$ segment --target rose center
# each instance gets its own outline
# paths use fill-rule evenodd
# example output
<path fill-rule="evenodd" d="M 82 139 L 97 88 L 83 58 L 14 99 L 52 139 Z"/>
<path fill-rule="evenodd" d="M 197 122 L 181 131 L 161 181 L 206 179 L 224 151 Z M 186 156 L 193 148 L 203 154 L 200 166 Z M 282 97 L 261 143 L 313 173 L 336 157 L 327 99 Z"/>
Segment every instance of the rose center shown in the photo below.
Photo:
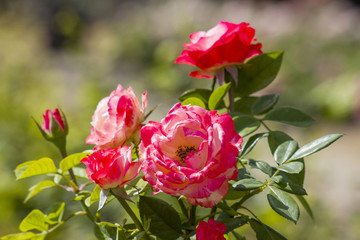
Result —
<path fill-rule="evenodd" d="M 181 162 L 184 163 L 185 163 L 185 160 L 187 156 L 190 152 L 194 152 L 197 151 L 195 147 L 196 146 L 186 146 L 180 145 L 176 151 L 175 154 L 179 157 Z"/>

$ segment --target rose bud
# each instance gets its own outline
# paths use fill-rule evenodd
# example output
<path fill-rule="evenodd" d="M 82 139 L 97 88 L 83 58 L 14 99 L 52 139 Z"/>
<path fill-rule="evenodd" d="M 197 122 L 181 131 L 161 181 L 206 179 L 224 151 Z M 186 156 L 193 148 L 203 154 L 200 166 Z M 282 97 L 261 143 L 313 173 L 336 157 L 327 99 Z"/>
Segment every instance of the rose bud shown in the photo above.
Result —
<path fill-rule="evenodd" d="M 136 177 L 139 173 L 141 169 L 141 165 L 140 162 L 132 162 L 132 153 L 131 146 L 124 146 L 113 149 L 98 150 L 93 153 L 86 158 L 85 158 L 80 161 L 87 166 L 86 171 L 89 179 L 100 186 L 104 190 L 113 188 L 122 187 L 128 182 Z"/>

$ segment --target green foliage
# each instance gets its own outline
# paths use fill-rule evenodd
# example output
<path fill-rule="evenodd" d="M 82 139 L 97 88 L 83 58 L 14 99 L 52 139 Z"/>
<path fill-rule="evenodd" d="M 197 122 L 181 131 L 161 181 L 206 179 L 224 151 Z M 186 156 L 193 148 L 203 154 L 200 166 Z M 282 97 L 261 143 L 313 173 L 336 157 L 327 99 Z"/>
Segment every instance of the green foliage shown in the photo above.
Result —
<path fill-rule="evenodd" d="M 251 228 L 255 231 L 256 235 L 256 238 L 259 240 L 286 240 L 286 238 L 276 231 L 270 227 L 263 223 L 258 220 L 251 218 L 249 221 Z"/>
<path fill-rule="evenodd" d="M 175 239 L 179 237 L 182 233 L 181 229 L 181 221 L 179 216 L 175 209 L 170 205 L 166 202 L 160 199 L 155 198 L 151 197 L 141 196 L 139 198 L 138 205 L 142 221 L 150 221 L 150 232 L 162 239 Z"/>
<path fill-rule="evenodd" d="M 238 82 L 235 88 L 235 96 L 240 97 L 245 97 L 251 94 L 264 88 L 272 82 L 275 78 L 280 68 L 283 52 L 274 52 L 272 53 L 266 53 L 256 56 L 245 62 L 245 64 L 238 68 Z"/>
<path fill-rule="evenodd" d="M 265 95 L 258 98 L 254 103 L 251 108 L 251 113 L 255 115 L 258 115 L 266 113 L 268 111 L 277 104 L 279 97 L 279 95 L 277 94 L 274 94 L 270 95 Z"/>
<path fill-rule="evenodd" d="M 317 139 L 305 145 L 299 149 L 291 156 L 290 160 L 293 160 L 303 158 L 317 152 L 326 147 L 330 145 L 344 135 L 342 134 L 330 134 L 325 136 L 324 136 Z"/>
<path fill-rule="evenodd" d="M 21 233 L 11 234 L 1 237 L 0 240 L 42 240 L 44 239 L 46 235 L 34 234 L 36 233 L 28 232 L 25 232 Z"/>
<path fill-rule="evenodd" d="M 44 214 L 40 210 L 36 209 L 34 209 L 26 216 L 20 224 L 19 228 L 21 232 L 26 232 L 30 230 L 36 230 L 41 231 L 39 232 L 45 231 L 48 229 L 48 225 L 46 222 L 46 218 Z"/>
<path fill-rule="evenodd" d="M 74 167 L 78 165 L 82 159 L 88 156 L 90 154 L 88 153 L 76 153 L 68 156 L 61 160 L 59 164 L 59 168 L 60 168 L 62 172 L 65 172 Z"/>
<path fill-rule="evenodd" d="M 274 158 L 276 162 L 280 165 L 281 165 L 287 161 L 298 148 L 298 144 L 297 142 L 293 140 L 289 140 L 280 144 L 276 149 L 274 153 Z"/>
<path fill-rule="evenodd" d="M 242 179 L 233 184 L 232 186 L 234 190 L 241 190 L 239 191 L 250 190 L 255 189 L 261 187 L 264 183 L 256 179 L 252 178 L 244 178 L 246 179 Z"/>
<path fill-rule="evenodd" d="M 204 102 L 199 98 L 194 97 L 190 97 L 188 98 L 183 101 L 182 100 L 182 105 L 194 105 L 199 106 L 203 108 L 206 108 L 206 106 Z"/>
<path fill-rule="evenodd" d="M 245 137 L 250 134 L 257 130 L 260 126 L 260 121 L 255 118 L 251 116 L 243 115 L 235 115 L 234 114 L 233 119 L 235 130 L 240 136 Z"/>
<path fill-rule="evenodd" d="M 291 196 L 281 191 L 271 187 L 267 196 L 270 205 L 273 209 L 275 211 L 282 216 L 294 222 L 295 224 L 298 220 L 299 216 L 299 208 L 297 204 Z"/>
<path fill-rule="evenodd" d="M 213 110 L 218 109 L 225 95 L 229 90 L 231 86 L 231 83 L 228 83 L 215 89 L 211 94 L 209 98 L 209 100 L 208 104 L 209 110 Z"/>
<path fill-rule="evenodd" d="M 58 171 L 54 164 L 53 160 L 49 158 L 41 158 L 41 159 L 33 161 L 26 162 L 19 165 L 16 167 L 15 172 L 16 178 L 17 180 L 29 177 L 39 175 L 50 173 L 55 173 Z"/>
<path fill-rule="evenodd" d="M 266 114 L 264 120 L 274 121 L 278 122 L 299 127 L 307 127 L 313 124 L 314 120 L 309 116 L 296 108 L 284 106 L 272 110 Z"/>
<path fill-rule="evenodd" d="M 254 104 L 257 100 L 259 98 L 255 97 L 242 97 L 234 102 L 234 111 L 240 113 L 244 114 L 248 114 L 251 115 L 252 113 L 252 109 Z"/>
<path fill-rule="evenodd" d="M 46 189 L 56 186 L 56 183 L 51 180 L 45 180 L 33 186 L 29 189 L 29 192 L 24 201 L 25 202 L 26 202 L 30 199 L 36 195 L 40 192 Z"/>

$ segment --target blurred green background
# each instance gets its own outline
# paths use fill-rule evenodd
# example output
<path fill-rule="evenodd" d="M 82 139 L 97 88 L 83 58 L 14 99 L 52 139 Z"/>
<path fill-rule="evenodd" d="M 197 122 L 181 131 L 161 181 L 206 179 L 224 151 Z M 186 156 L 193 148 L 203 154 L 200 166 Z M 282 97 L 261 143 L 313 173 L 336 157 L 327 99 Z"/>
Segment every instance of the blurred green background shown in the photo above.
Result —
<path fill-rule="evenodd" d="M 91 117 L 99 100 L 109 94 L 119 83 L 126 87 L 131 85 L 139 97 L 144 90 L 149 92 L 149 109 L 161 103 L 150 120 L 160 120 L 184 90 L 194 87 L 210 87 L 211 81 L 204 79 L 191 79 L 187 74 L 193 67 L 172 64 L 182 49 L 182 44 L 188 42 L 190 33 L 211 28 L 220 20 L 235 22 L 249 22 L 256 30 L 256 37 L 263 45 L 263 52 L 285 50 L 285 56 L 278 78 L 266 89 L 259 93 L 280 93 L 280 104 L 299 107 L 314 117 L 318 123 L 306 130 L 290 127 L 282 129 L 302 144 L 328 133 L 346 133 L 345 137 L 329 148 L 307 159 L 307 173 L 305 184 L 316 220 L 311 219 L 304 210 L 297 225 L 283 219 L 275 214 L 267 204 L 265 196 L 257 196 L 250 205 L 263 221 L 291 239 L 360 239 L 360 140 L 360 3 L 355 0 L 255 0 L 251 1 L 205 0 L 136 0 L 109 0 L 105 1 L 85 0 L 0 0 L 0 236 L 17 232 L 19 223 L 33 208 L 46 209 L 50 200 L 59 201 L 72 196 L 62 191 L 46 190 L 23 205 L 27 190 L 33 180 L 16 182 L 13 169 L 22 162 L 48 156 L 58 160 L 59 156 L 55 148 L 43 140 L 31 118 L 40 119 L 42 113 L 48 108 L 53 109 L 59 105 L 66 114 L 70 127 L 68 139 L 68 152 L 73 153 L 89 149 L 84 142 L 89 133 Z M 78 217 L 54 233 L 49 239 L 93 239 L 91 225 L 86 218 Z M 262 160 L 272 160 L 264 142 L 258 146 L 252 156 Z M 248 239 L 254 239 L 255 235 L 245 226 Z M 118 219 L 109 210 L 110 219 Z M 76 202 L 70 207 L 77 208 Z"/>

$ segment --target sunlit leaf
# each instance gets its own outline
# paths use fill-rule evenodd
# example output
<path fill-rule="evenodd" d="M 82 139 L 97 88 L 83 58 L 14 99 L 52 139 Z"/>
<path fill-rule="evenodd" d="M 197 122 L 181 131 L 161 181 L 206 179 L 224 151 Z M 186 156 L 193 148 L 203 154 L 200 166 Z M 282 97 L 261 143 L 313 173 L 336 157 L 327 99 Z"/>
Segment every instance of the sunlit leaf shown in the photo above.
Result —
<path fill-rule="evenodd" d="M 28 162 L 23 164 L 21 164 L 15 169 L 15 173 L 17 178 L 17 180 L 33 176 L 38 175 L 57 172 L 57 168 L 56 168 L 52 159 L 48 158 L 41 158 L 41 159 L 33 161 Z"/>
<path fill-rule="evenodd" d="M 291 156 L 290 160 L 293 160 L 303 158 L 319 151 L 324 148 L 328 146 L 344 135 L 342 134 L 328 134 L 330 135 L 323 136 L 305 145 L 299 149 Z"/>
<path fill-rule="evenodd" d="M 293 140 L 292 138 L 285 133 L 280 131 L 270 131 L 268 137 L 268 143 L 272 154 L 274 154 L 275 151 L 278 146 L 284 142 L 291 140 Z"/>
<path fill-rule="evenodd" d="M 212 92 L 211 90 L 207 89 L 190 89 L 182 94 L 179 98 L 179 99 L 181 102 L 188 98 L 193 97 L 200 99 L 203 102 L 207 104 L 208 102 L 208 100 Z"/>
<path fill-rule="evenodd" d="M 314 121 L 311 117 L 296 108 L 285 106 L 277 108 L 276 108 L 272 110 L 265 115 L 264 120 L 274 121 L 278 122 L 299 127 L 306 127 L 311 125 L 315 122 Z"/>
<path fill-rule="evenodd" d="M 249 159 L 249 164 L 252 168 L 256 168 L 260 170 L 269 176 L 272 176 L 273 174 L 273 168 L 267 163 L 263 161 L 256 161 L 252 159 Z"/>
<path fill-rule="evenodd" d="M 301 162 L 297 161 L 293 161 L 277 167 L 277 169 L 278 169 L 284 172 L 291 174 L 296 174 L 300 173 L 303 169 L 304 168 L 304 164 Z"/>
<path fill-rule="evenodd" d="M 87 153 L 74 153 L 76 154 L 72 154 L 61 160 L 59 166 L 62 171 L 63 172 L 64 172 L 70 169 L 79 164 L 81 160 L 91 154 Z"/>
<path fill-rule="evenodd" d="M 95 237 L 96 235 L 97 239 L 104 240 L 110 240 L 119 239 L 117 238 L 116 238 L 118 234 L 118 226 L 117 226 L 114 224 L 107 222 L 98 222 L 100 223 L 96 223 L 94 227 L 95 233 Z"/>
<path fill-rule="evenodd" d="M 40 192 L 46 189 L 56 186 L 56 183 L 51 180 L 45 180 L 33 186 L 29 189 L 29 192 L 24 201 L 25 204 L 29 199 L 30 199 L 36 195 Z"/>
<path fill-rule="evenodd" d="M 245 178 L 247 179 L 242 179 L 234 183 L 232 186 L 234 190 L 250 190 L 255 189 L 261 187 L 264 183 L 256 179 L 252 178 Z"/>
<path fill-rule="evenodd" d="M 276 162 L 280 165 L 281 165 L 287 161 L 298 148 L 298 144 L 297 142 L 293 140 L 289 140 L 280 144 L 276 149 L 274 153 L 274 158 Z"/>
<path fill-rule="evenodd" d="M 284 192 L 276 189 L 277 188 L 270 188 L 268 195 L 267 194 L 268 201 L 273 210 L 283 217 L 288 219 L 294 222 L 295 224 L 298 220 L 299 216 L 299 208 L 297 204 L 291 196 Z"/>
<path fill-rule="evenodd" d="M 21 233 L 11 234 L 4 236 L 0 237 L 0 240 L 43 240 L 46 236 L 46 234 L 36 234 L 32 232 L 25 232 Z"/>
<path fill-rule="evenodd" d="M 46 220 L 45 216 L 40 210 L 36 209 L 33 209 L 22 221 L 19 227 L 20 231 L 24 232 L 35 229 L 39 231 L 45 231 L 48 229 L 48 225 L 45 220 Z"/>
<path fill-rule="evenodd" d="M 199 106 L 203 108 L 206 108 L 206 106 L 204 102 L 200 99 L 195 97 L 192 97 L 188 98 L 181 102 L 183 103 L 180 104 L 185 105 L 192 105 Z"/>
<path fill-rule="evenodd" d="M 217 109 L 218 106 L 227 92 L 229 91 L 231 84 L 232 83 L 228 83 L 215 89 L 210 96 L 208 104 L 209 110 L 213 110 Z"/>
<path fill-rule="evenodd" d="M 224 223 L 226 227 L 226 233 L 228 233 L 235 229 L 240 227 L 248 223 L 243 219 L 239 217 L 234 217 L 236 218 L 230 218 L 222 219 L 221 221 L 217 221 L 217 222 Z"/>
<path fill-rule="evenodd" d="M 279 96 L 278 94 L 273 94 L 269 95 L 265 95 L 258 98 L 254 103 L 251 110 L 252 114 L 258 115 L 266 113 L 268 111 L 278 102 Z"/>
<path fill-rule="evenodd" d="M 56 204 L 50 208 L 47 212 L 46 217 L 46 222 L 50 224 L 54 224 L 60 222 L 61 222 L 62 218 L 64 212 L 65 204 L 64 202 Z"/>

